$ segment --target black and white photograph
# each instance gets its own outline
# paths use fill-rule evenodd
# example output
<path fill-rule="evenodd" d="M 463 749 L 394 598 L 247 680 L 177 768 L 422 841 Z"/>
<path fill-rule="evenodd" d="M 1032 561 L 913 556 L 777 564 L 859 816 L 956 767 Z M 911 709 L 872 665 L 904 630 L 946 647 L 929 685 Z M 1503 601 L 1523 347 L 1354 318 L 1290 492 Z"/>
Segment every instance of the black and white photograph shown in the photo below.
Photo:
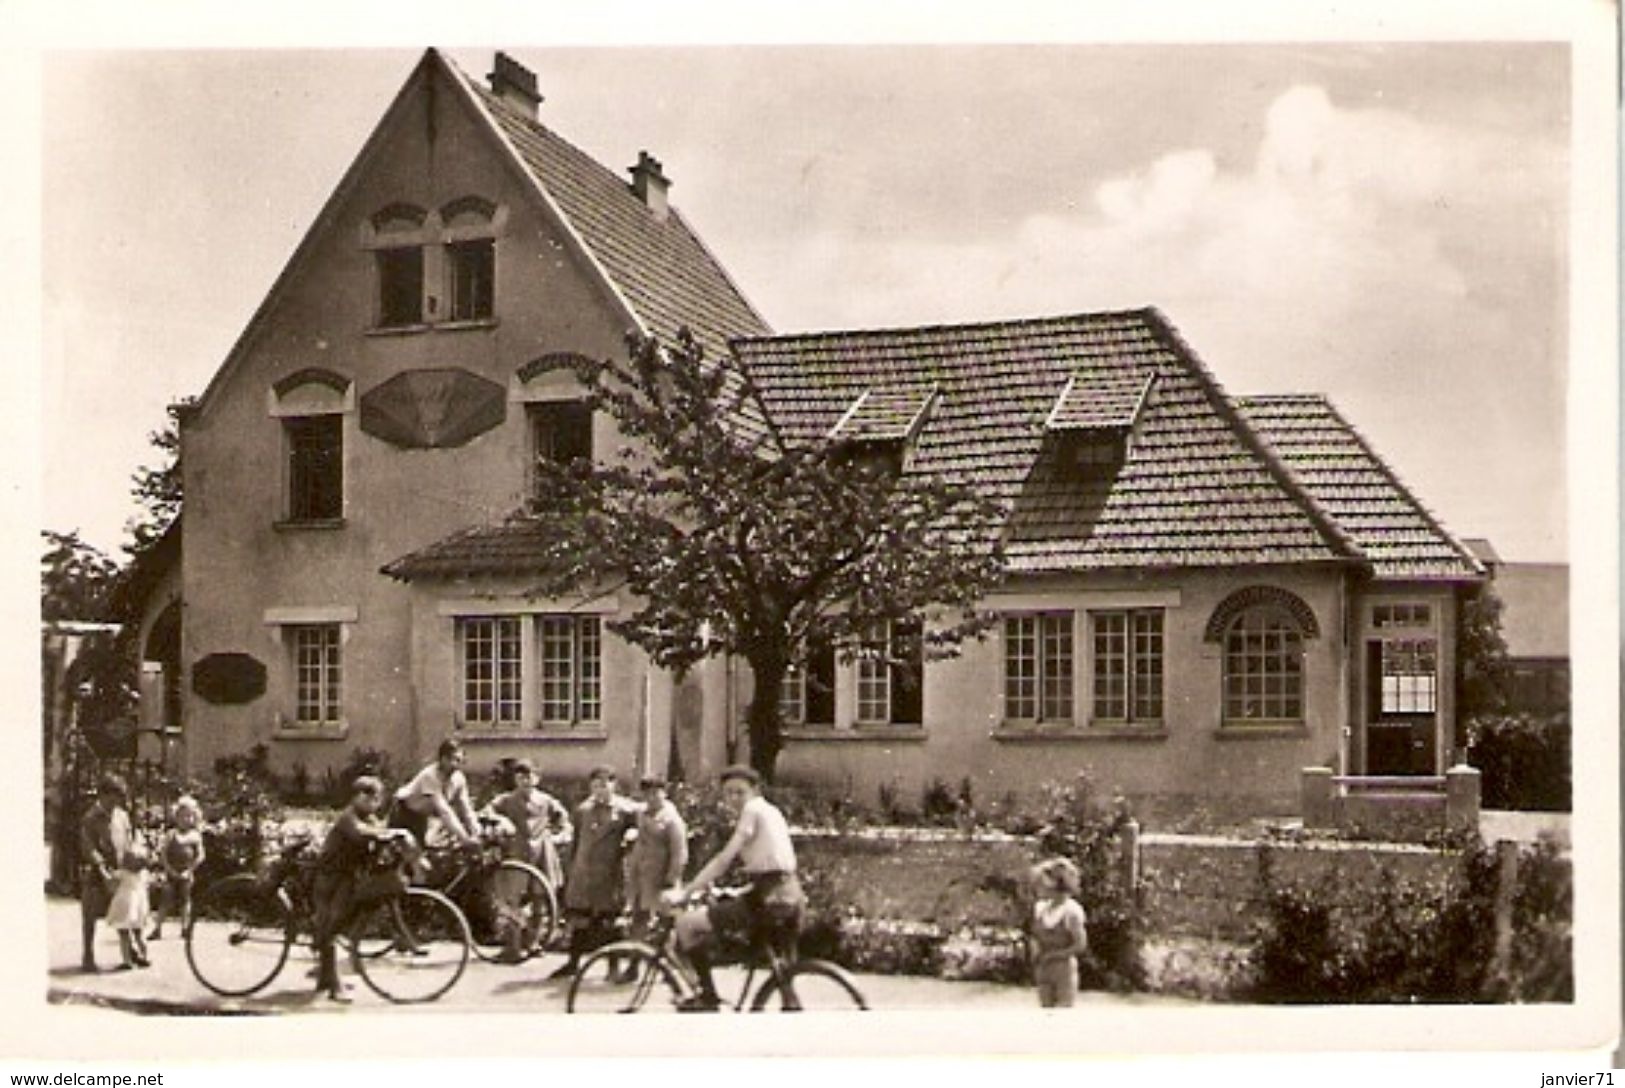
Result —
<path fill-rule="evenodd" d="M 31 56 L 37 111 L 37 342 L 17 354 L 37 375 L 30 519 L 15 532 L 37 561 L 38 620 L 17 625 L 19 771 L 16 901 L 42 945 L 20 986 L 61 1030 L 210 1033 L 264 1019 L 285 1037 L 413 1036 L 471 1014 L 492 1037 L 594 1053 L 758 1053 L 779 1030 L 823 1051 L 900 1053 L 946 1031 L 931 1053 L 1193 1050 L 1178 1025 L 1219 1014 L 1240 1027 L 1211 1048 L 1610 1050 L 1619 1026 L 1616 245 L 1611 134 L 1614 13 L 1576 2 L 1549 28 L 1354 33 L 978 32 L 679 35 L 656 26 L 551 34 L 541 14 L 346 42 L 60 35 Z"/>

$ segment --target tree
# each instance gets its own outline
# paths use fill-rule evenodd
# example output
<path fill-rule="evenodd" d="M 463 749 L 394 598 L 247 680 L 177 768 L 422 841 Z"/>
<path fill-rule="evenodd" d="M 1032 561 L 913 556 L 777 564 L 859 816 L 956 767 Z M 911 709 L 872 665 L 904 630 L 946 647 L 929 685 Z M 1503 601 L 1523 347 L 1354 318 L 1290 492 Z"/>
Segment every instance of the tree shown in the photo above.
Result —
<path fill-rule="evenodd" d="M 685 329 L 673 346 L 634 336 L 626 362 L 578 360 L 559 364 L 573 371 L 591 408 L 608 416 L 629 444 L 605 463 L 540 464 L 532 516 L 549 540 L 540 590 L 555 596 L 625 585 L 640 603 L 632 614 L 608 626 L 678 675 L 713 654 L 739 655 L 750 664 L 755 683 L 747 715 L 751 765 L 770 779 L 783 741 L 778 699 L 783 676 L 815 646 L 830 646 L 842 660 L 891 654 L 890 640 L 875 637 L 890 624 L 923 621 L 922 654 L 926 659 L 949 657 L 992 622 L 977 606 L 1003 573 L 998 507 L 966 486 L 909 472 L 832 442 L 793 443 L 771 422 L 748 372 L 731 359 L 710 361 Z"/>
<path fill-rule="evenodd" d="M 1510 701 L 1511 671 L 1507 648 L 1502 632 L 1502 602 L 1491 583 L 1486 582 L 1465 596 L 1460 609 L 1458 643 L 1459 682 L 1458 693 L 1458 720 L 1465 723 L 1476 717 L 1505 712 Z"/>
<path fill-rule="evenodd" d="M 158 466 L 142 466 L 133 474 L 131 494 L 143 508 L 142 515 L 127 522 L 126 529 L 130 539 L 123 547 L 133 557 L 141 555 L 162 537 L 180 514 L 183 496 L 180 427 L 195 408 L 196 398 L 188 396 L 176 399 L 166 406 L 167 422 L 163 429 L 149 433 L 149 440 L 162 457 Z"/>
<path fill-rule="evenodd" d="M 65 533 L 45 529 L 42 533 L 45 549 L 41 558 L 41 618 L 47 621 L 69 621 L 100 622 L 110 619 L 112 594 L 121 571 L 119 564 L 80 537 L 76 529 Z"/>

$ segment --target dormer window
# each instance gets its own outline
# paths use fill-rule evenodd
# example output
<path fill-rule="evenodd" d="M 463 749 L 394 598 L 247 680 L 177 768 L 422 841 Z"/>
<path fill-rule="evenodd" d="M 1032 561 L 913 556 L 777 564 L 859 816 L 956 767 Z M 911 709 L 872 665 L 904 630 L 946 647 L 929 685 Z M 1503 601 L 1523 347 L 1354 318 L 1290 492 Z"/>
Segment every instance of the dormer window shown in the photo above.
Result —
<path fill-rule="evenodd" d="M 827 434 L 828 439 L 839 446 L 841 460 L 865 470 L 892 476 L 901 474 L 908 450 L 927 421 L 937 400 L 937 389 L 933 387 L 887 390 L 866 389 L 857 395 Z"/>
<path fill-rule="evenodd" d="M 1069 433 L 1061 439 L 1061 464 L 1064 472 L 1072 479 L 1087 480 L 1115 475 L 1126 457 L 1127 434 L 1114 430 L 1091 430 Z"/>

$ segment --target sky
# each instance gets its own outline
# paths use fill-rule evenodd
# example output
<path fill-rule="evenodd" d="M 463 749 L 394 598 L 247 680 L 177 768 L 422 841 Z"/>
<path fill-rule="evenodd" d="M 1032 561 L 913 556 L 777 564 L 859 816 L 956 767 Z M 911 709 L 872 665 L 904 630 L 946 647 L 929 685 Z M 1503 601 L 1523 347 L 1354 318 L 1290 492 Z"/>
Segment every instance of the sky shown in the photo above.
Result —
<path fill-rule="evenodd" d="M 1487 538 L 1510 560 L 1566 559 L 1565 397 L 1568 367 L 1570 57 L 1564 44 L 1492 43 L 1401 44 L 783 46 L 683 48 L 510 48 L 540 79 L 543 121 L 617 171 L 647 149 L 663 162 L 676 204 L 777 332 L 981 321 L 1152 305 L 1164 312 L 1229 393 L 1325 393 L 1455 535 Z M 115 551 L 131 515 L 130 474 L 156 458 L 148 442 L 171 398 L 202 391 L 416 61 L 419 50 L 51 51 L 42 64 L 43 523 Z M 448 50 L 469 75 L 489 72 L 492 49 Z"/>

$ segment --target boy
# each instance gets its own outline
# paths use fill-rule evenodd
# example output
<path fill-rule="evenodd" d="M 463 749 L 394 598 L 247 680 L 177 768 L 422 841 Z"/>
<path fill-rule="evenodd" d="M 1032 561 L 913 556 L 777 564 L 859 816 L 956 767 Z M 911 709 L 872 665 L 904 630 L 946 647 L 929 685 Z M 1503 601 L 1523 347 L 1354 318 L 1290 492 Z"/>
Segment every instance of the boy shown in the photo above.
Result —
<path fill-rule="evenodd" d="M 358 874 L 367 864 L 373 843 L 410 835 L 402 829 L 385 827 L 376 815 L 383 803 L 384 787 L 378 778 L 365 774 L 354 781 L 351 802 L 334 823 L 325 840 L 319 856 L 312 897 L 314 909 L 314 938 L 319 960 L 316 991 L 335 1002 L 348 1004 L 351 1000 L 337 973 L 335 939 L 366 901 L 358 892 Z"/>
<path fill-rule="evenodd" d="M 389 819 L 390 826 L 410 832 L 419 847 L 426 847 L 431 816 L 459 843 L 465 845 L 476 843 L 478 826 L 470 799 L 468 783 L 462 769 L 466 759 L 461 744 L 456 738 L 448 738 L 440 744 L 435 762 L 426 766 L 406 784 L 396 791 Z"/>
<path fill-rule="evenodd" d="M 676 920 L 676 944 L 695 971 L 701 992 L 679 1004 L 681 1011 L 715 1012 L 720 1006 L 709 963 L 717 934 L 732 934 L 770 943 L 781 951 L 793 949 L 799 928 L 805 897 L 797 877 L 797 862 L 788 824 L 780 810 L 761 795 L 762 777 L 749 766 L 733 765 L 720 773 L 724 801 L 739 817 L 728 843 L 686 885 L 680 884 L 663 896 L 669 901 L 679 901 L 689 889 L 705 888 L 724 875 L 737 859 L 750 883 L 745 895 L 681 913 Z"/>
<path fill-rule="evenodd" d="M 598 766 L 589 773 L 589 796 L 576 810 L 574 837 L 565 888 L 564 905 L 571 929 L 567 961 L 549 977 L 564 978 L 574 974 L 583 956 L 613 938 L 614 926 L 623 904 L 623 846 L 626 835 L 635 825 L 638 807 L 615 793 L 616 774 L 612 767 Z"/>
<path fill-rule="evenodd" d="M 561 874 L 553 835 L 571 831 L 569 813 L 559 801 L 536 787 L 536 775 L 533 763 L 527 759 L 518 759 L 510 766 L 511 789 L 491 800 L 481 815 L 502 817 L 512 825 L 514 832 L 503 840 L 503 855 L 535 865 L 555 888 L 559 886 Z M 512 907 L 525 893 L 525 879 L 521 873 L 499 872 L 494 890 L 497 908 Z M 523 937 L 521 927 L 510 922 L 506 926 L 506 946 L 498 962 L 513 964 L 524 960 L 520 943 Z"/>
<path fill-rule="evenodd" d="M 651 915 L 659 909 L 661 893 L 681 884 L 688 860 L 687 830 L 686 823 L 668 798 L 665 779 L 656 775 L 644 776 L 639 785 L 645 806 L 637 821 L 637 837 L 632 849 L 628 870 L 632 938 L 642 939 L 647 932 Z"/>
<path fill-rule="evenodd" d="M 104 917 L 112 901 L 112 886 L 116 873 L 133 843 L 132 825 L 125 809 L 126 791 L 123 779 L 109 773 L 101 778 L 93 804 L 82 819 L 80 829 L 80 893 L 82 932 L 82 970 L 90 974 L 98 970 L 94 955 L 94 932 L 97 921 Z"/>

